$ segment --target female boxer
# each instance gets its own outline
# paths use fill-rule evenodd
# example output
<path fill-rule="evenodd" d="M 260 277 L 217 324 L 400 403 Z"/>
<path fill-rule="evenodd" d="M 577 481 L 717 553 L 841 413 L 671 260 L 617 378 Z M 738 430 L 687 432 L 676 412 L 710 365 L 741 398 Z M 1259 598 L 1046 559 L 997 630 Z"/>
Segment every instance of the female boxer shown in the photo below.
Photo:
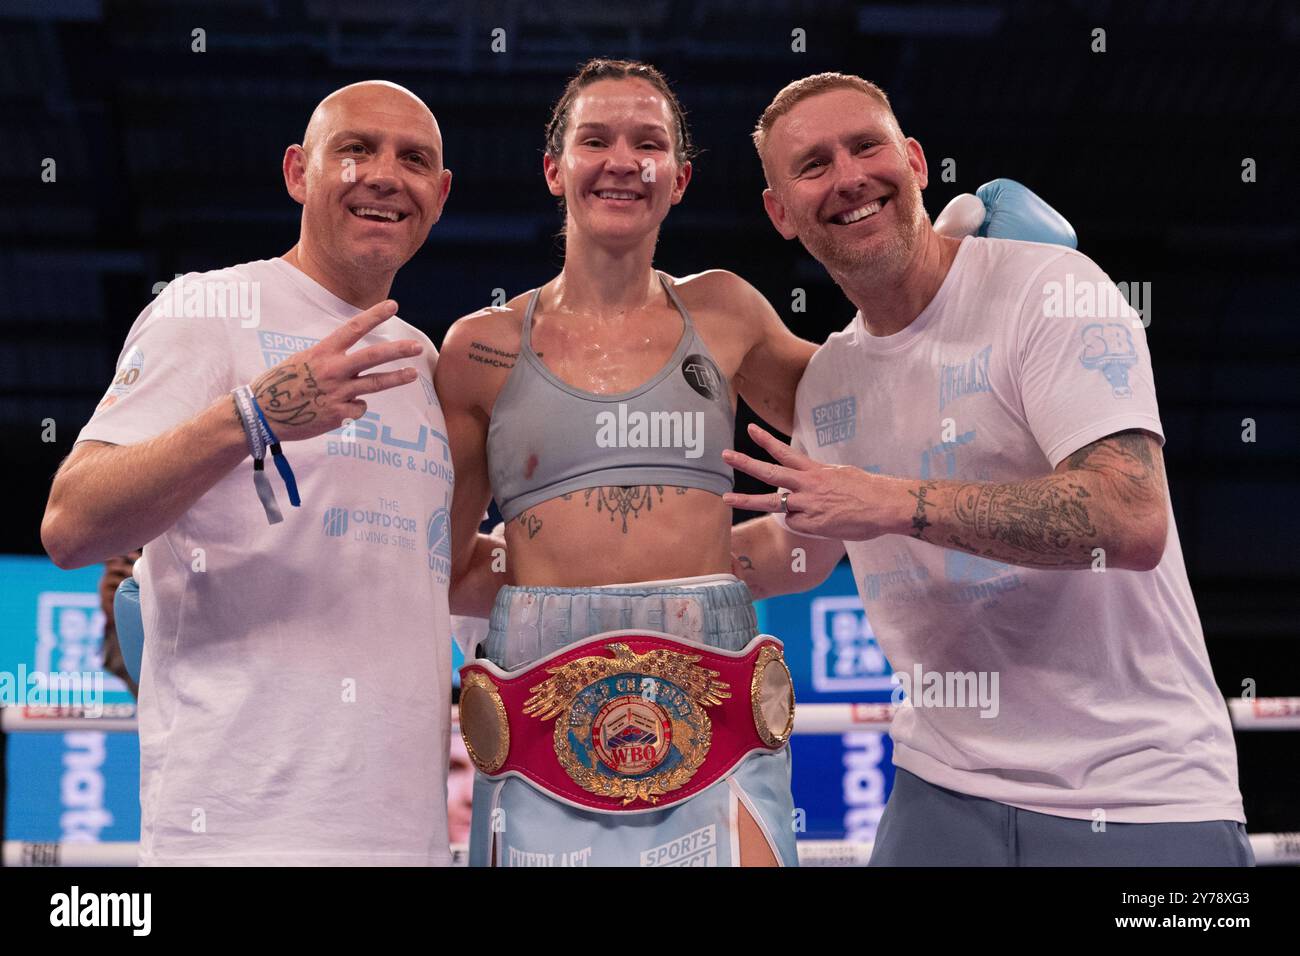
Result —
<path fill-rule="evenodd" d="M 653 268 L 659 227 L 691 180 L 691 142 L 681 106 L 662 75 L 650 65 L 593 59 L 570 80 L 548 123 L 543 169 L 547 186 L 562 204 L 566 245 L 563 271 L 540 288 L 457 320 L 446 336 L 435 373 L 456 472 L 452 510 L 454 579 L 470 565 L 475 528 L 493 496 L 506 523 L 510 579 L 497 595 L 489 630 L 462 674 L 461 721 L 477 774 L 469 860 L 475 865 L 796 865 L 788 747 L 794 705 L 779 640 L 759 635 L 749 589 L 729 573 L 731 513 L 720 497 L 733 483 L 720 451 L 733 446 L 736 394 L 777 430 L 791 432 L 795 388 L 815 346 L 794 336 L 756 289 L 732 273 L 713 269 L 677 279 Z"/>

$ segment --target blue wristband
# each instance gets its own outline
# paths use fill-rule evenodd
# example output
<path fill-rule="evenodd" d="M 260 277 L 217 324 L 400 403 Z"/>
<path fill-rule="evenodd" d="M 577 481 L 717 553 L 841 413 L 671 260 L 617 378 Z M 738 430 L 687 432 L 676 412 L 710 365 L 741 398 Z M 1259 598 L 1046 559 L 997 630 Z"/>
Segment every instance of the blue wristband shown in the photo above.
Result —
<path fill-rule="evenodd" d="M 292 507 L 299 507 L 301 503 L 295 476 L 281 447 L 257 401 L 255 396 L 252 396 L 252 405 L 258 417 L 262 431 L 262 435 L 272 454 L 273 460 L 286 487 Z"/>

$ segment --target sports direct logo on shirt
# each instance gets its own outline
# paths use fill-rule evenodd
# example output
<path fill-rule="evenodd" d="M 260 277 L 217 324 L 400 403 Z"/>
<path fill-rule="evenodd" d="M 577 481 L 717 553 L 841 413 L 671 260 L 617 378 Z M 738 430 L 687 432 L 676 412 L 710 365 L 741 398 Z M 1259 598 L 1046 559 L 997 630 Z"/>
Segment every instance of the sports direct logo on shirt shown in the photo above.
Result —
<path fill-rule="evenodd" d="M 639 864 L 643 867 L 674 867 L 717 866 L 718 841 L 717 826 L 712 823 L 686 834 L 676 839 L 641 852 Z"/>
<path fill-rule="evenodd" d="M 812 423 L 815 430 L 817 445 L 821 447 L 854 438 L 856 422 L 856 400 L 852 395 L 812 408 Z"/>
<path fill-rule="evenodd" d="M 258 331 L 258 341 L 267 369 L 273 368 L 288 359 L 292 355 L 313 347 L 319 343 L 320 339 L 268 330 Z"/>

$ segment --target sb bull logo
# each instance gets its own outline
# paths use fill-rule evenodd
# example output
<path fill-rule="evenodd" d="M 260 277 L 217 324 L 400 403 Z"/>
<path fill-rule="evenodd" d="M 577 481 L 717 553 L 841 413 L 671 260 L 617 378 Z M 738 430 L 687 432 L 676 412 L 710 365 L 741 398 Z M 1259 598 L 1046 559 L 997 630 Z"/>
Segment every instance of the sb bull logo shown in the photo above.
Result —
<path fill-rule="evenodd" d="M 1129 384 L 1129 369 L 1138 362 L 1137 351 L 1130 330 L 1122 323 L 1091 323 L 1082 330 L 1083 351 L 1079 359 L 1085 369 L 1100 370 L 1111 387 L 1115 398 L 1131 398 L 1132 390 Z"/>

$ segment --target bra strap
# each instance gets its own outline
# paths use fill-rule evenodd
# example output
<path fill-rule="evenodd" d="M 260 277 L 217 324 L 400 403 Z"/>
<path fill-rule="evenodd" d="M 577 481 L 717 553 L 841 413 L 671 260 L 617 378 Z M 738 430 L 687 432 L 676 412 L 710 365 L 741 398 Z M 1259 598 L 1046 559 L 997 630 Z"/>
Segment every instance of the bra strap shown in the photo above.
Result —
<path fill-rule="evenodd" d="M 662 272 L 656 272 L 671 301 L 682 316 L 684 321 L 685 328 L 688 335 L 694 331 L 693 323 L 689 312 L 681 301 L 672 284 Z"/>
<path fill-rule="evenodd" d="M 540 297 L 541 288 L 539 286 L 533 293 L 529 301 L 524 319 L 521 340 L 521 352 L 525 351 L 532 352 L 531 339 L 531 327 L 534 313 Z"/>

